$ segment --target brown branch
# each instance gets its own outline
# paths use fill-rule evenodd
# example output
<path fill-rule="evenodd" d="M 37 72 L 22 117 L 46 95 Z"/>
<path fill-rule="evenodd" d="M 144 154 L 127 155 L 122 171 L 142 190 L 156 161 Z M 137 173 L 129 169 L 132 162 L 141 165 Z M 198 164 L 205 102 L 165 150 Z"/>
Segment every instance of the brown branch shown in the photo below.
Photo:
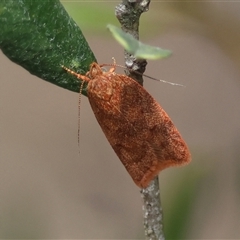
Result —
<path fill-rule="evenodd" d="M 160 240 L 164 240 L 163 225 L 162 207 L 161 207 L 159 186 L 158 177 L 156 177 L 150 184 L 147 188 L 141 190 L 141 194 L 143 201 L 144 227 L 146 239 L 153 240 L 157 239 Z M 115 14 L 121 24 L 122 30 L 132 35 L 137 39 L 139 39 L 139 20 L 142 13 L 148 11 L 150 0 L 123 0 L 120 4 L 116 6 L 115 10 Z M 125 61 L 125 65 L 129 70 L 125 73 L 129 76 L 134 79 L 142 85 L 143 85 L 143 78 L 141 74 L 135 74 L 132 70 L 142 73 L 144 73 L 147 62 L 147 60 L 137 59 L 132 55 L 124 51 Z"/>
<path fill-rule="evenodd" d="M 130 34 L 136 38 L 137 39 L 139 39 L 139 20 L 142 13 L 148 11 L 149 3 L 150 5 L 150 0 L 140 0 L 142 1 L 136 0 L 123 0 L 120 4 L 116 6 L 115 10 L 115 14 L 119 21 L 121 25 L 122 30 Z M 142 85 L 143 85 L 143 79 L 141 74 L 137 74 L 132 71 L 131 70 L 132 70 L 136 71 L 140 73 L 144 73 L 146 65 L 147 65 L 147 61 L 143 59 L 137 59 L 132 55 L 128 53 L 125 50 L 124 54 L 125 58 L 125 63 L 126 67 L 130 70 L 126 72 L 127 75 L 134 79 Z"/>

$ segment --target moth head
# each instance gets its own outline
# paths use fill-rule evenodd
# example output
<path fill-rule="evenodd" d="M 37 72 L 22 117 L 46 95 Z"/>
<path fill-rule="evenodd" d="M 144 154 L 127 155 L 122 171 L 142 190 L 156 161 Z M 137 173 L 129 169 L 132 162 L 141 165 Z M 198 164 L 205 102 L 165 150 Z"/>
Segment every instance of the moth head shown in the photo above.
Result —
<path fill-rule="evenodd" d="M 101 68 L 98 64 L 94 62 L 95 63 L 92 63 L 90 68 L 89 75 L 90 78 L 93 79 L 97 76 L 102 75 L 103 73 L 102 69 Z"/>

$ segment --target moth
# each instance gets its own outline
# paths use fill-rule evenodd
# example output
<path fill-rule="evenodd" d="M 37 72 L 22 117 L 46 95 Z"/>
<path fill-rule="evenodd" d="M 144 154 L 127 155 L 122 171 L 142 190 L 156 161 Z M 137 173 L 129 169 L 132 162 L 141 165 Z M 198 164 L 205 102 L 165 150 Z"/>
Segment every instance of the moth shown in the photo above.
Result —
<path fill-rule="evenodd" d="M 137 186 L 141 188 L 146 188 L 154 177 L 158 175 L 160 171 L 171 166 L 179 166 L 184 165 L 190 162 L 190 153 L 186 144 L 180 134 L 167 114 L 151 95 L 139 84 L 131 78 L 127 76 L 115 73 L 116 65 L 115 61 L 109 71 L 103 72 L 101 66 L 94 62 L 90 65 L 90 70 L 86 75 L 82 75 L 75 72 L 66 67 L 62 66 L 67 72 L 88 83 L 87 88 L 88 98 L 93 111 L 98 122 L 108 141 Z"/>

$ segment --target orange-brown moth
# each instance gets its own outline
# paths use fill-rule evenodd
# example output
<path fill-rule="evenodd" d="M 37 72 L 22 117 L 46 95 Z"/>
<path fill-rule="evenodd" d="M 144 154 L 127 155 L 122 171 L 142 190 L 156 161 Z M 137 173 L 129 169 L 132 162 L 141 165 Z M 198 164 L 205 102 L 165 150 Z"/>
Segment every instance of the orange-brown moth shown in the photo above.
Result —
<path fill-rule="evenodd" d="M 178 166 L 186 164 L 190 162 L 190 154 L 187 146 L 180 134 L 167 114 L 149 93 L 139 84 L 128 76 L 122 75 L 115 73 L 116 64 L 114 63 L 112 68 L 105 73 L 97 63 L 92 63 L 89 72 L 85 75 L 81 75 L 63 66 L 65 70 L 74 75 L 79 79 L 88 82 L 87 88 L 89 101 L 97 120 L 109 142 L 137 186 L 143 188 L 147 187 L 151 180 L 162 170 L 171 166 Z"/>

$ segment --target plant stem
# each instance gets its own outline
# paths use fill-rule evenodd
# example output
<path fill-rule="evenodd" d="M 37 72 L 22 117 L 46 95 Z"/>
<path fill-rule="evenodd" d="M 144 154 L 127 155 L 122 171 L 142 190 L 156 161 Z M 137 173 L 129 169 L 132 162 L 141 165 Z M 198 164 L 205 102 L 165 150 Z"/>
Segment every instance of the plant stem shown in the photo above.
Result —
<path fill-rule="evenodd" d="M 160 192 L 158 178 L 157 176 L 149 185 L 146 189 L 141 189 L 141 194 L 143 201 L 144 226 L 145 234 L 145 238 L 149 240 L 164 240 L 163 225 L 163 214 L 160 199 Z M 139 39 L 139 20 L 142 13 L 148 11 L 150 0 L 123 0 L 120 4 L 116 6 L 115 10 L 115 14 L 119 21 L 121 25 L 122 30 L 132 35 L 137 39 Z M 141 74 L 135 74 L 132 70 L 142 73 L 144 73 L 147 62 L 147 60 L 137 59 L 132 55 L 124 51 L 125 61 L 125 66 L 131 71 L 127 71 L 126 74 L 138 82 L 143 86 L 143 78 Z"/>
<path fill-rule="evenodd" d="M 164 240 L 163 223 L 163 213 L 161 205 L 160 197 L 160 193 L 158 177 L 156 177 L 149 185 L 147 188 L 141 190 L 141 196 L 143 200 L 143 210 L 145 237 L 150 240 L 156 239 L 159 240 Z"/>
<path fill-rule="evenodd" d="M 120 4 L 116 6 L 115 10 L 115 14 L 119 21 L 121 25 L 122 30 L 132 35 L 133 36 L 137 39 L 139 39 L 139 20 L 142 13 L 148 11 L 149 3 L 150 5 L 150 0 L 143 0 L 139 1 L 131 0 L 123 0 Z M 137 59 L 132 55 L 125 51 L 124 53 L 125 59 L 125 63 L 126 67 L 131 71 L 126 71 L 126 75 L 127 75 L 136 80 L 139 84 L 143 85 L 143 79 L 141 74 L 134 73 L 134 71 L 138 72 L 139 73 L 144 73 L 146 65 L 147 65 L 147 61 L 143 59 Z"/>

